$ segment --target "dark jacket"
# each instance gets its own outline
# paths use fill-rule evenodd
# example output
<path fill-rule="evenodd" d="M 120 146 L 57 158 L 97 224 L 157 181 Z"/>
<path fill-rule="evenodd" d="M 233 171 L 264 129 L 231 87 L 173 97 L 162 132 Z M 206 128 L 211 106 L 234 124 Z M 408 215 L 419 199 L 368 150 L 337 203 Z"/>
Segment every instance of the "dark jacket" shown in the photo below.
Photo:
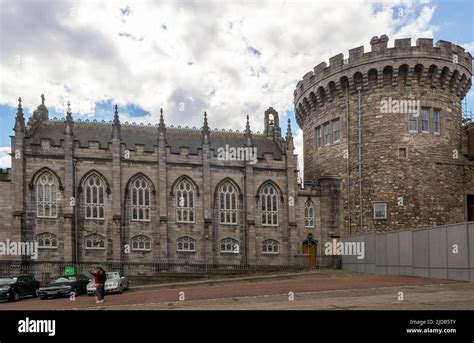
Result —
<path fill-rule="evenodd" d="M 94 277 L 96 285 L 97 284 L 105 284 L 106 278 L 106 276 L 105 271 L 101 270 L 93 273 L 91 271 L 91 273 Z"/>

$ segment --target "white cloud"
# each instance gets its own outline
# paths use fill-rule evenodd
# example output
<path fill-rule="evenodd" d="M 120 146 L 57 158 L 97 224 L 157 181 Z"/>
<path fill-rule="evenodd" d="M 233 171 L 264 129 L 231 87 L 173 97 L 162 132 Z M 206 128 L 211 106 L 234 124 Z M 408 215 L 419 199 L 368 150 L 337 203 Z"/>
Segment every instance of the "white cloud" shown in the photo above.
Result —
<path fill-rule="evenodd" d="M 468 43 L 460 44 L 465 50 L 466 51 L 472 53 L 470 54 L 474 54 L 474 42 L 472 42 Z"/>
<path fill-rule="evenodd" d="M 416 38 L 433 34 L 430 22 L 434 8 L 431 3 L 397 0 L 372 3 L 368 1 L 296 2 L 276 1 L 260 2 L 185 2 L 174 4 L 165 1 L 157 5 L 147 0 L 129 3 L 130 15 L 123 15 L 121 11 L 126 6 L 111 1 L 59 2 L 46 2 L 3 0 L 0 28 L 9 32 L 3 34 L 0 70 L 2 86 L 0 102 L 16 107 L 16 99 L 21 96 L 26 107 L 35 107 L 39 102 L 39 95 L 45 92 L 47 105 L 63 112 L 65 100 L 70 100 L 74 115 L 90 113 L 98 101 L 110 100 L 120 105 L 135 104 L 152 113 L 151 117 L 135 120 L 157 122 L 160 107 L 164 107 L 166 123 L 201 126 L 204 109 L 208 112 L 210 127 L 243 128 L 245 115 L 250 114 L 252 130 L 261 130 L 263 126 L 263 111 L 271 105 L 281 113 L 293 108 L 293 91 L 298 80 L 316 65 L 334 55 L 360 45 L 367 45 L 373 35 L 388 34 L 391 39 L 402 35 Z M 396 6 L 405 8 L 407 15 L 401 19 L 392 14 Z M 185 111 L 178 111 L 181 103 L 185 103 Z"/>
<path fill-rule="evenodd" d="M 11 166 L 11 158 L 9 154 L 11 152 L 11 148 L 9 147 L 0 147 L 0 168 L 10 168 Z"/>

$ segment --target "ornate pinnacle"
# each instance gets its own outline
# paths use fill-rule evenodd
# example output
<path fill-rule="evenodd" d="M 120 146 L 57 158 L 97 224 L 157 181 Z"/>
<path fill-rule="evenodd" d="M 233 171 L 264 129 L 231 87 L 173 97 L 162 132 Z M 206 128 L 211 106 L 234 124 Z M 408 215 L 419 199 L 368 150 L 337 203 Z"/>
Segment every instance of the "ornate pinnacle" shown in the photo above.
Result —
<path fill-rule="evenodd" d="M 113 123 L 113 127 L 112 138 L 116 138 L 120 139 L 121 137 L 120 133 L 121 127 L 121 125 L 118 112 L 118 107 L 116 103 L 115 107 L 115 111 Z"/>
<path fill-rule="evenodd" d="M 207 117 L 207 112 L 204 112 L 204 124 L 202 130 L 202 138 L 203 136 L 202 143 L 204 144 L 208 144 L 210 143 L 209 134 L 209 129 Z"/>
<path fill-rule="evenodd" d="M 21 103 L 22 101 L 20 96 L 18 100 L 18 105 L 15 122 L 15 126 L 14 128 L 15 132 L 24 132 L 25 130 L 25 123 L 22 105 Z"/>
<path fill-rule="evenodd" d="M 67 134 L 71 135 L 73 130 L 73 122 L 72 113 L 70 105 L 70 103 L 68 100 L 67 104 L 67 108 L 66 123 L 65 134 Z"/>
<path fill-rule="evenodd" d="M 288 121 L 287 132 L 286 137 L 287 149 L 290 150 L 294 150 L 294 145 L 292 133 L 291 124 L 291 122 L 289 118 Z"/>

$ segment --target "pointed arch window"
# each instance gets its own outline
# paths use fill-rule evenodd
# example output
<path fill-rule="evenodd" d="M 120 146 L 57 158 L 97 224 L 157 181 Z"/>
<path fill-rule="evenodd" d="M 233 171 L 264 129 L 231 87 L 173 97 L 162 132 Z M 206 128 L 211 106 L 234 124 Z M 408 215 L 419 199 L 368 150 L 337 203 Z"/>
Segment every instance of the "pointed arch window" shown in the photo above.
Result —
<path fill-rule="evenodd" d="M 196 250 L 196 240 L 190 237 L 185 236 L 177 239 L 177 251 L 180 252 L 195 252 Z"/>
<path fill-rule="evenodd" d="M 151 239 L 148 237 L 144 235 L 137 235 L 132 238 L 132 250 L 139 251 L 151 251 Z"/>
<path fill-rule="evenodd" d="M 36 236 L 36 240 L 38 244 L 38 248 L 45 249 L 56 249 L 57 247 L 57 236 L 53 234 L 45 232 L 46 233 L 41 233 Z"/>
<path fill-rule="evenodd" d="M 95 174 L 91 174 L 85 181 L 85 219 L 105 219 L 104 203 L 105 191 L 105 186 L 104 182 L 101 177 Z"/>
<path fill-rule="evenodd" d="M 308 228 L 314 228 L 315 218 L 314 219 L 314 214 L 315 210 L 314 209 L 314 205 L 312 201 L 308 199 L 308 200 L 305 201 L 305 213 L 304 211 L 305 227 Z"/>
<path fill-rule="evenodd" d="M 272 239 L 268 239 L 268 240 L 263 241 L 262 246 L 262 252 L 265 254 L 279 254 L 280 250 L 280 243 L 277 241 Z"/>
<path fill-rule="evenodd" d="M 239 248 L 239 243 L 237 240 L 230 238 L 226 238 L 220 241 L 220 251 L 221 253 L 225 253 L 238 254 L 240 249 Z"/>
<path fill-rule="evenodd" d="M 176 187 L 176 204 L 177 218 L 177 222 L 182 223 L 195 223 L 195 216 L 194 197 L 195 191 L 193 186 L 188 179 L 182 179 Z"/>
<path fill-rule="evenodd" d="M 139 177 L 132 183 L 131 190 L 131 213 L 133 221 L 150 221 L 150 187 L 148 182 L 143 177 Z"/>
<path fill-rule="evenodd" d="M 266 184 L 261 191 L 261 198 L 262 220 L 262 226 L 278 226 L 278 193 L 274 186 L 270 184 Z"/>
<path fill-rule="evenodd" d="M 86 249 L 91 250 L 100 250 L 105 249 L 105 237 L 101 235 L 97 234 L 92 234 L 85 237 L 85 245 Z"/>
<path fill-rule="evenodd" d="M 57 218 L 57 192 L 58 186 L 57 179 L 50 171 L 44 171 L 38 178 L 36 183 L 37 199 L 37 218 Z"/>
<path fill-rule="evenodd" d="M 229 225 L 237 224 L 237 189 L 231 182 L 227 181 L 220 186 L 218 195 L 219 197 L 219 216 L 221 224 L 231 224 Z"/>

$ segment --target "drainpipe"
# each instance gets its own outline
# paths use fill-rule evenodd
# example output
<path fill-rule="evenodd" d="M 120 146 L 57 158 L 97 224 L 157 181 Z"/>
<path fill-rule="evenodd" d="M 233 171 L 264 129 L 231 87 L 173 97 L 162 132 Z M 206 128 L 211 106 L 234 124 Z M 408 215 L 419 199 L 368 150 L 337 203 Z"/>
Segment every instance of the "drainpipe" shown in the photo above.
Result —
<path fill-rule="evenodd" d="M 73 213 L 73 224 L 75 240 L 74 249 L 74 261 L 76 264 L 79 262 L 78 257 L 78 239 L 77 218 L 77 211 L 76 211 L 78 203 L 77 198 L 77 187 L 76 182 L 77 178 L 76 171 L 77 160 L 73 159 L 73 186 L 74 184 L 73 191 L 74 202 Z"/>
<path fill-rule="evenodd" d="M 362 137 L 361 132 L 362 134 L 361 113 L 361 87 L 358 87 L 358 172 L 359 194 L 359 220 L 360 222 L 359 233 L 362 233 L 363 229 L 363 215 L 362 184 Z"/>
<path fill-rule="evenodd" d="M 247 175 L 246 168 L 244 173 L 243 194 L 243 202 L 242 221 L 243 219 L 242 227 L 244 232 L 243 237 L 244 235 L 243 244 L 243 250 L 242 247 L 242 243 L 239 248 L 241 256 L 243 256 L 242 262 L 244 263 L 245 267 L 247 267 L 248 263 L 248 232 L 247 209 L 247 187 L 246 189 L 247 183 Z M 236 218 L 239 219 L 239 216 Z"/>
<path fill-rule="evenodd" d="M 350 179 L 350 149 L 349 128 L 350 124 L 349 123 L 349 87 L 347 84 L 346 89 L 346 129 L 347 151 L 347 186 L 346 184 L 347 190 L 347 204 L 349 219 L 348 217 L 349 229 L 349 235 L 351 235 L 351 231 L 352 229 L 351 225 L 352 221 L 351 215 L 350 194 L 350 188 L 351 184 Z"/>

